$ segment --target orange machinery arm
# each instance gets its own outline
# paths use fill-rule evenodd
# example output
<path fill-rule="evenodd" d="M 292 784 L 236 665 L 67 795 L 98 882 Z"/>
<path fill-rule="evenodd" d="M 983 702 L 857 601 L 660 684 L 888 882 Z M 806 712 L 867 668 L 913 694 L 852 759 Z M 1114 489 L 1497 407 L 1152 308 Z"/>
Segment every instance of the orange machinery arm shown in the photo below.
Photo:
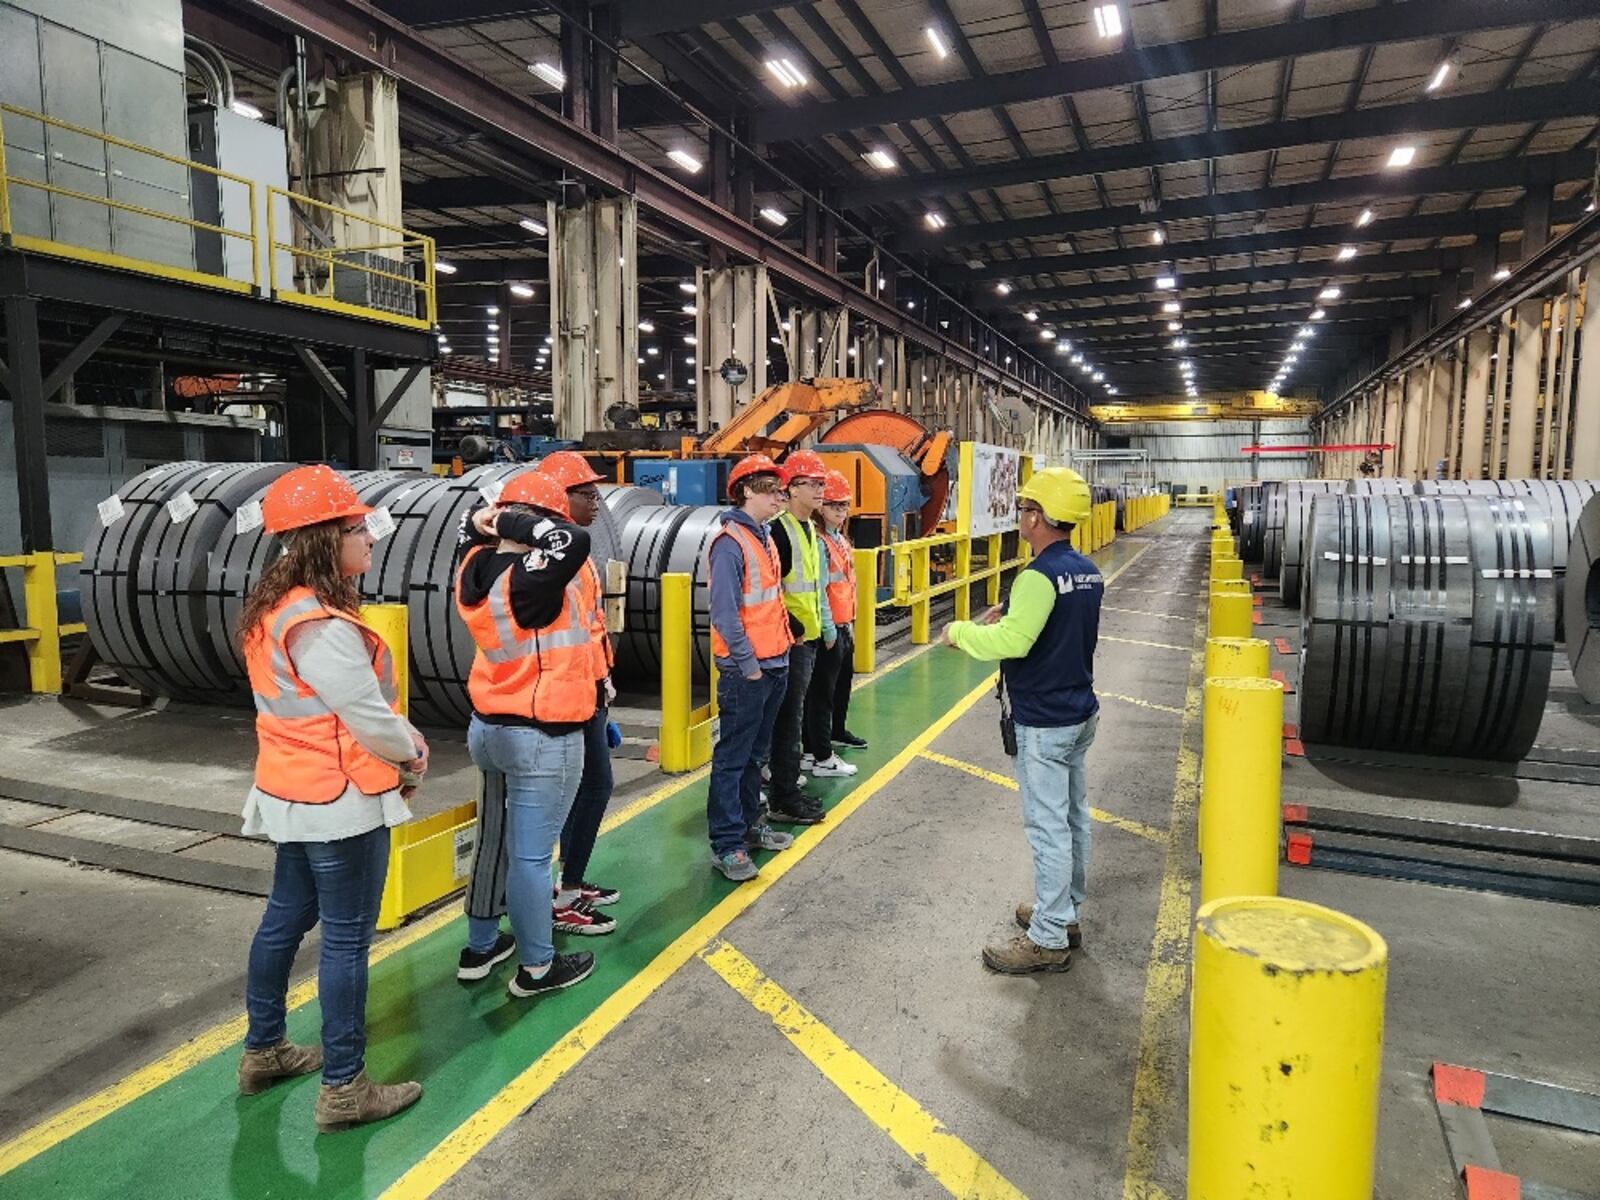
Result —
<path fill-rule="evenodd" d="M 743 451 L 779 453 L 810 435 L 833 415 L 876 403 L 882 391 L 875 382 L 853 379 L 823 378 L 805 382 L 789 382 L 768 388 L 734 416 L 727 425 L 700 440 L 696 452 L 703 454 L 729 454 Z M 765 432 L 770 424 L 782 418 L 782 423 L 770 434 Z"/>

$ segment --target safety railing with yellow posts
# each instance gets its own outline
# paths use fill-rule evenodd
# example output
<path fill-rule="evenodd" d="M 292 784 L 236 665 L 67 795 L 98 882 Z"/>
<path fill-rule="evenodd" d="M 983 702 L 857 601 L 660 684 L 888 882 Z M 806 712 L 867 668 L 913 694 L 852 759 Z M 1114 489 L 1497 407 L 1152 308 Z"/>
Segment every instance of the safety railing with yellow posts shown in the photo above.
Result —
<path fill-rule="evenodd" d="M 24 605 L 22 619 L 27 623 L 19 629 L 0 630 L 0 644 L 22 644 L 28 654 L 31 691 L 37 694 L 60 694 L 63 681 L 61 642 L 63 637 L 86 632 L 83 623 L 62 624 L 59 620 L 56 567 L 81 563 L 82 553 L 63 554 L 47 551 L 0 557 L 0 569 L 20 569 L 22 573 Z"/>
<path fill-rule="evenodd" d="M 430 329 L 436 320 L 435 245 L 431 237 L 308 197 L 14 105 L 0 103 L 0 236 L 14 248 L 239 294 L 255 295 L 263 292 L 274 300 L 417 329 Z M 153 232 L 172 227 L 181 229 L 180 237 L 213 236 L 241 252 L 223 256 L 240 264 L 224 273 L 117 250 L 114 232 L 136 231 L 138 241 L 151 242 Z M 105 195 L 67 187 L 49 179 L 53 140 L 87 138 L 100 145 L 105 168 L 85 168 L 107 181 Z M 114 196 L 120 181 L 139 173 L 111 166 L 116 157 L 130 155 L 153 174 L 178 168 L 188 173 L 169 199 L 181 198 L 185 211 L 165 211 Z M 247 219 L 216 224 L 194 218 L 189 199 L 193 173 L 212 177 L 217 185 L 243 197 Z M 49 205 L 94 205 L 109 219 L 102 246 L 55 236 Z M 295 243 L 295 220 L 325 244 L 314 248 Z M 24 199 L 43 196 L 47 208 L 39 210 Z"/>

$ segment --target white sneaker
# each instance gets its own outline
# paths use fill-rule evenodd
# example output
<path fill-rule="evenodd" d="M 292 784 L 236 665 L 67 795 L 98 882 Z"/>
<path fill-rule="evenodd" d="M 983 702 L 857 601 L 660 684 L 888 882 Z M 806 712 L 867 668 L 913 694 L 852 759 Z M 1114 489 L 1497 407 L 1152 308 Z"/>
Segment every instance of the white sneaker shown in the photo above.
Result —
<path fill-rule="evenodd" d="M 857 773 L 859 768 L 842 760 L 836 753 L 828 758 L 816 763 L 813 768 L 813 774 L 819 777 L 828 778 L 840 778 L 853 776 Z"/>
<path fill-rule="evenodd" d="M 806 753 L 801 756 L 800 767 L 802 771 L 811 771 L 815 763 L 814 755 Z"/>

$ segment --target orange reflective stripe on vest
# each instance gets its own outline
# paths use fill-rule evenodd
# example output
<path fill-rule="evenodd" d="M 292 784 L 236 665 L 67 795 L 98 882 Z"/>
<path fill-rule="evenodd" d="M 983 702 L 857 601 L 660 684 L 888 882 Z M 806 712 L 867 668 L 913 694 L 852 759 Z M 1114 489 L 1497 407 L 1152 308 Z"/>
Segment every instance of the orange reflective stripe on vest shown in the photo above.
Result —
<path fill-rule="evenodd" d="M 561 614 L 548 625 L 529 631 L 516 621 L 510 589 L 513 570 L 507 569 L 495 580 L 486 598 L 471 607 L 461 603 L 458 572 L 457 608 L 477 648 L 467 687 L 475 710 L 484 715 L 514 715 L 552 723 L 586 722 L 596 711 L 596 681 L 591 609 L 587 611 L 581 572 L 566 586 Z M 488 552 L 488 547 L 475 547 L 463 560 L 460 571 L 465 571 L 474 554 Z"/>
<path fill-rule="evenodd" d="M 785 654 L 793 643 L 788 614 L 783 598 L 781 562 L 771 541 L 763 542 L 757 534 L 736 522 L 724 523 L 716 537 L 731 536 L 741 543 L 745 564 L 739 611 L 744 630 L 758 659 L 771 659 Z M 714 656 L 725 659 L 731 656 L 730 648 L 713 625 L 711 639 Z"/>
<path fill-rule="evenodd" d="M 308 621 L 335 619 L 349 622 L 360 631 L 372 657 L 374 671 L 386 701 L 398 712 L 398 688 L 392 660 L 382 638 L 353 616 L 325 607 L 310 588 L 293 588 L 263 619 L 261 627 L 248 638 L 245 647 L 246 667 L 257 711 L 258 753 L 254 783 L 264 792 L 286 800 L 303 803 L 329 803 L 343 795 L 350 783 L 366 795 L 379 795 L 400 785 L 396 767 L 365 750 L 327 705 L 296 672 L 286 646 L 291 630 Z"/>
<path fill-rule="evenodd" d="M 841 533 L 823 532 L 822 538 L 827 554 L 827 571 L 826 594 L 833 622 L 837 626 L 853 623 L 856 613 L 856 578 L 851 544 Z"/>

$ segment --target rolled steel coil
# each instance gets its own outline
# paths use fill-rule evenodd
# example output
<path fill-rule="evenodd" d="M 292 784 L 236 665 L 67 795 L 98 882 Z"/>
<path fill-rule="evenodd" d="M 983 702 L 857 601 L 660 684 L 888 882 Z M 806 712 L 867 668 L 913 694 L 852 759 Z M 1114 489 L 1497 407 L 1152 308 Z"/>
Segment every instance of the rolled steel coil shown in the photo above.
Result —
<path fill-rule="evenodd" d="M 1325 480 L 1297 480 L 1286 483 L 1284 490 L 1284 512 L 1279 570 L 1279 590 L 1281 599 L 1287 604 L 1297 606 L 1300 602 L 1302 571 L 1307 529 L 1313 500 L 1316 495 L 1343 492 L 1347 485 L 1345 481 Z"/>
<path fill-rule="evenodd" d="M 1346 491 L 1354 495 L 1392 495 L 1415 494 L 1416 489 L 1415 481 L 1404 478 L 1376 478 L 1358 477 L 1348 481 Z"/>
<path fill-rule="evenodd" d="M 1567 621 L 1566 653 L 1580 693 L 1588 703 L 1600 704 L 1600 494 L 1588 499 L 1576 521 L 1570 545 L 1564 588 L 1564 609 Z"/>
<path fill-rule="evenodd" d="M 1285 517 L 1285 492 L 1286 484 L 1282 481 L 1270 481 L 1263 484 L 1263 505 L 1261 558 L 1264 576 L 1276 578 L 1281 568 L 1282 541 Z"/>
<path fill-rule="evenodd" d="M 1547 565 L 1552 555 L 1550 518 L 1526 497 L 1334 495 L 1316 497 L 1309 533 L 1310 559 L 1302 621 L 1300 734 L 1306 742 L 1437 755 L 1517 760 L 1530 750 L 1540 725 L 1549 684 L 1554 636 L 1554 590 Z"/>
<path fill-rule="evenodd" d="M 1240 555 L 1245 561 L 1260 562 L 1264 555 L 1265 510 L 1267 491 L 1271 484 L 1265 483 L 1249 487 L 1241 497 L 1239 531 Z"/>
<path fill-rule="evenodd" d="M 664 506 L 639 508 L 630 516 L 624 535 L 628 578 L 627 623 L 617 646 L 618 674 L 640 680 L 659 680 L 660 672 L 661 577 L 669 572 L 691 575 L 691 618 L 694 649 L 692 664 L 696 680 L 708 679 L 711 659 L 708 552 L 711 540 L 720 529 L 719 515 L 727 510 L 718 506 L 682 507 Z"/>

